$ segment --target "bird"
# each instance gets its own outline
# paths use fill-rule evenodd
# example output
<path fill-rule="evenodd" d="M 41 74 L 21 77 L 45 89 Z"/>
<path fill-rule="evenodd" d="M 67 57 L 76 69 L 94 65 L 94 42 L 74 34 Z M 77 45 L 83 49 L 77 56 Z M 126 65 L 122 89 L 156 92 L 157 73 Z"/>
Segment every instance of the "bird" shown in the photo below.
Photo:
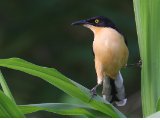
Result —
<path fill-rule="evenodd" d="M 94 34 L 93 47 L 94 58 L 96 74 L 97 74 L 97 83 L 91 90 L 92 96 L 93 96 L 97 95 L 96 91 L 97 87 L 103 84 L 103 88 L 102 93 L 104 99 L 111 103 L 116 103 L 117 106 L 125 106 L 127 102 L 127 98 L 126 98 L 124 85 L 123 78 L 120 71 L 121 69 L 122 68 L 127 66 L 127 63 L 129 55 L 129 51 L 127 46 L 127 42 L 121 32 L 117 27 L 109 18 L 102 16 L 96 16 L 88 19 L 80 20 L 77 21 L 72 23 L 72 25 L 80 25 L 90 29 L 93 33 Z"/>

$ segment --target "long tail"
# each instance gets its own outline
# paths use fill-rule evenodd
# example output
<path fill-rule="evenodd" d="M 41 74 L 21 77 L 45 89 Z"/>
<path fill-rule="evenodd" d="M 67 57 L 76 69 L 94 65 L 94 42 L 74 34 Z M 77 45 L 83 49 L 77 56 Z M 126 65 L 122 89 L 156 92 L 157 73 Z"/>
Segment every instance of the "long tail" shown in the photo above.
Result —
<path fill-rule="evenodd" d="M 116 102 L 117 106 L 124 106 L 126 104 L 127 100 L 126 96 L 125 95 L 125 90 L 123 82 L 123 79 L 121 73 L 119 72 L 115 80 L 111 79 L 113 78 L 106 77 L 104 81 L 103 82 L 103 87 L 102 94 L 104 99 L 112 103 L 112 102 Z"/>
<path fill-rule="evenodd" d="M 115 84 L 115 80 L 111 78 L 108 79 L 110 79 L 111 93 L 112 98 L 110 102 L 113 103 L 111 102 L 117 101 L 121 101 L 117 98 L 116 94 L 117 96 L 117 90 Z"/>

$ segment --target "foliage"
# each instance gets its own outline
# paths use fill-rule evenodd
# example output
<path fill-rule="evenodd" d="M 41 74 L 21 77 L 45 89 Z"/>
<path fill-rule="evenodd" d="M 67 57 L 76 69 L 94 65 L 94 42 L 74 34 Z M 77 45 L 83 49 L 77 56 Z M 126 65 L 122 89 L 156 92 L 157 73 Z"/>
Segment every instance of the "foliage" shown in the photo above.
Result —
<path fill-rule="evenodd" d="M 26 114 L 27 114 L 35 112 L 44 110 L 45 111 L 51 112 L 62 115 L 79 115 L 87 117 L 95 117 L 93 118 L 100 117 L 106 117 L 106 114 L 104 114 L 95 110 L 92 108 L 81 105 L 78 105 L 66 103 L 45 103 L 41 104 L 37 104 L 23 105 L 19 106 L 19 107 L 25 115 Z"/>
<path fill-rule="evenodd" d="M 160 80 L 160 73 L 159 75 L 160 69 L 160 48 L 159 50 L 160 42 L 160 29 L 159 25 L 160 17 L 159 11 L 160 5 L 160 0 L 133 0 L 134 4 L 134 8 L 135 12 L 137 29 L 139 45 L 140 49 L 140 53 L 143 65 L 142 66 L 142 72 L 141 70 L 142 76 L 141 85 L 141 89 L 143 112 L 144 117 L 145 117 L 155 112 L 156 112 L 156 104 L 160 95 L 160 86 L 159 88 Z"/>
<path fill-rule="evenodd" d="M 24 116 L 21 111 L 20 111 L 18 107 L 13 101 L 14 100 L 12 100 L 5 95 L 1 90 L 0 93 L 0 118 L 15 118 L 24 117 Z"/>
<path fill-rule="evenodd" d="M 13 97 L 10 91 L 4 78 L 0 70 L 0 82 L 3 90 L 6 95 L 7 96 L 11 99 L 12 99 L 13 102 L 15 102 Z"/>
<path fill-rule="evenodd" d="M 45 110 L 61 114 L 66 114 L 70 115 L 73 114 L 75 115 L 77 110 L 77 114 L 82 114 L 88 116 L 88 117 L 99 116 L 99 113 L 104 114 L 105 114 L 105 117 L 124 117 L 124 115 L 115 108 L 109 103 L 99 96 L 95 96 L 90 102 L 91 95 L 89 90 L 81 85 L 73 81 L 66 77 L 56 70 L 52 68 L 49 68 L 36 65 L 21 59 L 17 58 L 12 58 L 8 59 L 0 59 L 0 66 L 9 68 L 25 72 L 34 76 L 41 78 L 51 84 L 57 87 L 66 93 L 82 101 L 90 106 L 90 108 L 79 106 L 80 107 L 73 105 L 63 105 L 62 107 L 62 104 L 52 104 L 51 106 L 47 106 L 50 104 L 31 105 L 23 106 L 23 111 L 26 111 L 26 109 L 30 109 L 31 110 L 26 112 L 28 113 L 33 112 L 40 110 Z M 88 110 L 86 109 L 89 109 L 93 111 L 95 111 L 94 114 Z M 71 111 L 65 108 L 67 107 L 72 108 Z M 75 113 L 72 112 L 73 108 L 75 111 Z M 62 109 L 63 107 L 63 111 Z"/>
<path fill-rule="evenodd" d="M 139 55 L 135 24 L 134 19 L 134 13 L 132 5 L 132 0 L 123 0 L 119 1 L 115 0 L 82 0 L 78 1 L 72 0 L 25 0 L 5 0 L 0 2 L 0 48 L 1 46 L 0 54 L 0 58 L 5 58 L 18 57 L 43 66 L 50 66 L 57 69 L 62 73 L 77 82 L 90 89 L 96 84 L 96 76 L 92 51 L 93 34 L 89 30 L 82 28 L 69 26 L 71 23 L 80 19 L 85 19 L 93 16 L 102 15 L 112 19 L 119 29 L 124 35 L 128 42 L 130 54 L 128 63 L 134 63 L 139 60 Z M 39 80 L 39 78 L 24 74 L 24 73 L 6 69 L 2 69 L 4 75 L 17 103 L 21 104 L 36 103 L 40 103 L 44 102 L 48 103 L 52 103 L 60 102 L 64 103 L 68 102 L 76 104 L 81 104 L 78 100 L 74 99 L 57 88 L 43 81 Z M 122 72 L 124 79 L 127 95 L 129 97 L 135 94 L 140 88 L 140 71 L 136 69 L 132 69 L 123 69 Z M 47 113 L 48 112 L 40 112 L 29 115 L 29 117 L 61 117 L 60 115 Z M 142 114 L 138 112 L 135 112 L 131 114 L 137 117 L 137 113 Z M 101 86 L 97 92 L 101 95 Z M 140 106 L 136 108 L 140 111 Z M 55 94 L 47 94 L 51 92 Z M 70 102 L 66 100 L 71 99 Z M 130 116 L 128 113 L 125 115 Z"/>

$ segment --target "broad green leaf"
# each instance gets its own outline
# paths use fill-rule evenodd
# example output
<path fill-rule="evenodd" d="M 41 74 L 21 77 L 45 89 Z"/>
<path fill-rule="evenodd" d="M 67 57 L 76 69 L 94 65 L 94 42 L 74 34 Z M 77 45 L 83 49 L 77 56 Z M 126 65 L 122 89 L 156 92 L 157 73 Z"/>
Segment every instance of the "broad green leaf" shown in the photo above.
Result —
<path fill-rule="evenodd" d="M 31 63 L 21 59 L 17 58 L 12 58 L 8 59 L 0 59 L 0 66 L 1 66 L 17 70 L 22 71 L 31 75 L 39 77 L 62 90 L 68 94 L 80 100 L 89 105 L 96 110 L 100 111 L 105 114 L 106 114 L 106 117 L 125 117 L 124 115 L 113 106 L 109 103 L 107 101 L 103 100 L 103 98 L 99 96 L 95 96 L 89 103 L 89 101 L 91 97 L 90 90 L 75 82 L 66 77 L 56 70 L 52 68 L 42 67 Z"/>
<path fill-rule="evenodd" d="M 156 104 L 158 99 L 160 95 L 160 86 L 159 88 L 160 82 L 160 26 L 159 28 L 160 16 L 159 12 L 160 10 L 160 0 L 133 0 L 134 6 L 135 16 L 137 29 L 138 39 L 140 51 L 140 55 L 142 60 L 141 83 L 141 87 L 142 103 L 143 113 L 144 117 L 156 112 Z"/>
<path fill-rule="evenodd" d="M 157 104 L 156 107 L 157 105 L 156 111 L 160 111 L 160 97 L 157 102 Z"/>
<path fill-rule="evenodd" d="M 13 97 L 7 84 L 3 76 L 1 70 L 0 73 L 0 83 L 2 87 L 3 91 L 7 97 L 8 96 L 14 103 L 15 101 Z"/>
<path fill-rule="evenodd" d="M 16 104 L 12 101 L 1 91 L 0 92 L 0 118 L 20 118 L 24 117 L 24 116 L 21 112 Z"/>
<path fill-rule="evenodd" d="M 155 113 L 154 113 L 147 117 L 150 118 L 160 118 L 160 111 Z"/>
<path fill-rule="evenodd" d="M 95 110 L 92 108 L 80 105 L 77 105 L 65 103 L 44 103 L 40 104 L 34 104 L 24 105 L 20 105 L 19 107 L 24 114 L 27 114 L 43 110 L 45 111 L 52 112 L 57 114 L 66 115 L 82 115 L 88 117 L 103 117 L 105 116 L 106 118 L 106 114 L 104 114 Z"/>

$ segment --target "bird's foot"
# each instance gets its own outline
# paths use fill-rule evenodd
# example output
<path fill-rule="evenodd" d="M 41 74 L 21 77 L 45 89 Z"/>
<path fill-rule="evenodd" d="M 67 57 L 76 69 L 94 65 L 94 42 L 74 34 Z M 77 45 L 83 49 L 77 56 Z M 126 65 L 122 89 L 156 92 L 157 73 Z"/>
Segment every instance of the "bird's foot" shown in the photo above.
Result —
<path fill-rule="evenodd" d="M 89 103 L 93 98 L 95 96 L 97 96 L 96 88 L 99 86 L 97 84 L 95 87 L 90 90 L 91 94 L 91 99 L 90 97 Z"/>
<path fill-rule="evenodd" d="M 141 69 L 142 64 L 142 60 L 139 60 L 137 63 L 131 64 L 126 65 L 125 67 L 140 67 Z"/>
<path fill-rule="evenodd" d="M 94 88 L 90 90 L 92 96 L 96 96 L 97 95 L 95 86 Z"/>
<path fill-rule="evenodd" d="M 142 65 L 142 60 L 139 60 L 137 64 L 138 67 L 141 67 Z"/>
<path fill-rule="evenodd" d="M 90 98 L 89 102 L 95 97 L 93 96 L 97 96 L 96 89 L 97 88 L 94 88 L 90 90 L 91 94 L 91 98 Z"/>

